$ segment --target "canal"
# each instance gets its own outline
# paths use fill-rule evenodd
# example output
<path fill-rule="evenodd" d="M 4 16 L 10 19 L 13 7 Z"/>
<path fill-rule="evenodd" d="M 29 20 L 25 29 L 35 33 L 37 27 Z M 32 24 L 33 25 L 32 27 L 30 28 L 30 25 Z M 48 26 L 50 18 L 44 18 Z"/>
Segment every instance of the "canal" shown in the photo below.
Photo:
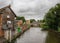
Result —
<path fill-rule="evenodd" d="M 47 36 L 47 32 L 45 31 L 41 31 L 41 28 L 37 27 L 32 27 L 28 30 L 22 35 L 21 36 L 19 39 L 18 37 L 15 43 L 45 43 L 46 37 Z"/>

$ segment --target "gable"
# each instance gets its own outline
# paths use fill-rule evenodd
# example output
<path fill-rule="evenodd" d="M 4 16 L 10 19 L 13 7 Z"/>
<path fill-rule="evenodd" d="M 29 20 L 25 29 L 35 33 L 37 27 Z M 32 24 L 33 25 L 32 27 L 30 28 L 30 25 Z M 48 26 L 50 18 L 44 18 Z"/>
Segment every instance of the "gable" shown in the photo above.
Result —
<path fill-rule="evenodd" d="M 12 15 L 16 17 L 16 15 L 10 7 L 11 6 L 7 6 L 1 9 L 0 10 L 1 13 L 7 13 Z"/>

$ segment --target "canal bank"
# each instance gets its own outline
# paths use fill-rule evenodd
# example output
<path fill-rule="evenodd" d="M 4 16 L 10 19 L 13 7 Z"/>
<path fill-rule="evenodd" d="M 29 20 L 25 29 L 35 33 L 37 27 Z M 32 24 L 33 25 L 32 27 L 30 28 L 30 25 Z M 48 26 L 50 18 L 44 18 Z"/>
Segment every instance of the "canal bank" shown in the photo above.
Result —
<path fill-rule="evenodd" d="M 15 40 L 15 43 L 45 43 L 45 40 L 48 32 L 45 31 L 41 31 L 41 28 L 37 27 L 31 27 L 30 29 L 25 32 L 25 33 Z"/>

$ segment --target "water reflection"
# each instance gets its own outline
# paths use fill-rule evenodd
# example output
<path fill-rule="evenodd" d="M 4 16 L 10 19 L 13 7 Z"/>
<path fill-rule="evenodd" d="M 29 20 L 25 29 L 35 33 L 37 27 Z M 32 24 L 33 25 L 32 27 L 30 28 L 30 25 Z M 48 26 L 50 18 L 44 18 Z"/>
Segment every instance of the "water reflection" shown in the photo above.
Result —
<path fill-rule="evenodd" d="M 56 33 L 52 32 L 48 32 L 48 35 L 46 39 L 46 43 L 60 43 L 60 35 L 59 35 Z"/>
<path fill-rule="evenodd" d="M 41 28 L 37 27 L 33 27 L 31 28 L 27 31 L 19 38 L 17 39 L 15 43 L 45 43 L 46 35 L 47 37 L 47 32 L 43 31 L 45 32 L 41 31 Z"/>

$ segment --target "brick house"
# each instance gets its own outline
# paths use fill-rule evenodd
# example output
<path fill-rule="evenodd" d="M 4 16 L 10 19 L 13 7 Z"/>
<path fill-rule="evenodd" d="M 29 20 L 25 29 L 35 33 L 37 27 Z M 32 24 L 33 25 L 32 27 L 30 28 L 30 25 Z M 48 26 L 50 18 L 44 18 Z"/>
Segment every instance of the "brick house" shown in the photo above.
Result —
<path fill-rule="evenodd" d="M 21 20 L 20 19 L 17 23 L 17 24 L 19 27 L 23 25 L 23 21 Z"/>
<path fill-rule="evenodd" d="M 26 20 L 26 24 L 30 24 L 30 20 Z"/>
<path fill-rule="evenodd" d="M 0 30 L 0 35 L 2 34 L 5 34 L 3 33 L 4 31 L 5 33 L 6 35 L 6 33 L 8 34 L 10 33 L 7 33 L 8 31 L 9 30 L 14 30 L 14 21 L 16 17 L 16 15 L 10 7 L 10 5 L 9 5 L 5 7 L 0 9 L 1 16 L 0 14 L 1 18 L 0 16 L 0 28 L 1 26 Z M 5 36 L 7 37 L 9 35 Z M 2 33 L 1 31 L 3 31 Z"/>

